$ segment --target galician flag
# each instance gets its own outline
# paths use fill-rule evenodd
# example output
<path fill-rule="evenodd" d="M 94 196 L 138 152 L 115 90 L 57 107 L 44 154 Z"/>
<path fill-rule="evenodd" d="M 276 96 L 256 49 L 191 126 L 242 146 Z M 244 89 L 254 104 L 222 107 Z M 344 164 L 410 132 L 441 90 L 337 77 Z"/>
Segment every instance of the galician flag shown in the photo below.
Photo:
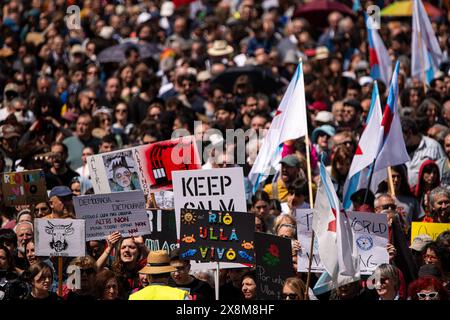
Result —
<path fill-rule="evenodd" d="M 367 124 L 360 138 L 344 187 L 344 191 L 343 206 L 346 210 L 350 208 L 352 203 L 350 198 L 352 194 L 362 188 L 366 188 L 368 183 L 371 167 L 380 150 L 382 141 L 383 128 L 381 124 L 382 120 L 382 112 L 380 98 L 377 83 L 374 82 L 371 105 L 367 119 Z"/>
<path fill-rule="evenodd" d="M 320 181 L 314 206 L 312 227 L 317 237 L 319 255 L 326 271 L 321 278 L 323 283 L 328 290 L 356 281 L 360 279 L 359 262 L 359 257 L 358 250 L 353 239 L 354 235 L 349 219 L 344 210 L 340 209 L 339 201 L 330 178 L 322 161 L 320 162 Z"/>
<path fill-rule="evenodd" d="M 434 75 L 439 68 L 439 66 L 444 57 L 435 34 L 433 30 L 428 16 L 421 0 L 414 0 L 413 8 L 412 29 L 412 53 L 411 76 L 420 79 L 428 84 L 434 79 Z"/>
<path fill-rule="evenodd" d="M 374 168 L 375 172 L 388 168 L 390 166 L 396 166 L 410 161 L 410 158 L 406 149 L 401 126 L 400 117 L 398 110 L 398 101 L 399 97 L 398 82 L 398 78 L 400 63 L 401 62 L 397 61 L 391 81 L 387 103 L 384 110 L 381 124 L 383 128 L 382 143 Z"/>
<path fill-rule="evenodd" d="M 286 141 L 299 138 L 306 135 L 307 129 L 306 105 L 305 100 L 304 80 L 302 68 L 302 63 L 299 63 L 295 73 L 282 99 L 269 128 L 256 159 L 248 176 L 253 186 L 253 193 L 257 190 L 259 185 L 265 180 L 270 173 L 271 168 L 276 166 L 281 159 L 282 144 Z"/>
<path fill-rule="evenodd" d="M 369 48 L 369 57 L 370 73 L 371 77 L 375 80 L 381 80 L 387 86 L 391 77 L 392 73 L 392 64 L 387 50 L 379 34 L 376 29 L 369 27 L 368 22 L 368 18 L 366 15 L 366 22 L 368 38 Z"/>

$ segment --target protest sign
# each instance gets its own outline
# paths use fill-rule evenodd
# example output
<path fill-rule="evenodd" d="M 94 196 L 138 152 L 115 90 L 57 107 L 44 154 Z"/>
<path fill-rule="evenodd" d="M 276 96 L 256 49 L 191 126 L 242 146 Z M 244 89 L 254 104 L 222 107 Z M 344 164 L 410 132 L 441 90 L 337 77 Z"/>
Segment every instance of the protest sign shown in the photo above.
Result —
<path fill-rule="evenodd" d="M 411 237 L 411 243 L 412 243 L 415 237 L 422 234 L 426 234 L 429 235 L 434 241 L 439 235 L 439 234 L 445 231 L 450 230 L 450 223 L 430 223 L 416 222 L 412 222 Z"/>
<path fill-rule="evenodd" d="M 35 241 L 35 248 L 36 256 L 51 256 L 72 257 L 85 256 L 85 221 L 78 219 L 35 219 L 34 223 Z"/>
<path fill-rule="evenodd" d="M 386 214 L 378 214 L 363 212 L 347 212 L 351 226 L 354 232 L 354 240 L 359 252 L 360 270 L 362 275 L 372 274 L 376 267 L 383 263 L 389 263 L 389 256 L 386 248 L 388 243 L 388 227 Z M 301 249 L 298 255 L 298 272 L 308 272 L 312 223 L 312 209 L 298 209 L 296 212 L 298 238 L 301 245 Z M 324 269 L 319 256 L 317 242 L 314 243 L 314 254 L 312 262 L 312 272 L 323 272 Z"/>
<path fill-rule="evenodd" d="M 174 198 L 177 222 L 177 226 L 180 226 L 180 214 L 182 208 L 190 209 L 219 210 L 237 211 L 246 212 L 247 208 L 245 196 L 243 171 L 241 167 L 229 168 L 203 170 L 177 171 L 173 173 L 173 182 Z M 180 237 L 179 228 L 176 234 Z"/>
<path fill-rule="evenodd" d="M 253 214 L 244 212 L 237 212 L 225 210 L 209 210 L 187 209 L 181 209 L 181 237 L 180 242 L 181 258 L 196 260 L 203 262 L 229 262 L 249 264 L 254 264 L 254 231 L 255 219 Z"/>
<path fill-rule="evenodd" d="M 149 222 L 145 208 L 145 199 L 142 191 L 132 191 L 126 192 L 80 196 L 74 198 L 74 205 L 77 218 L 86 220 L 86 240 L 103 240 L 110 234 L 116 231 L 120 232 L 123 237 L 150 234 L 150 229 Z"/>
<path fill-rule="evenodd" d="M 256 275 L 257 275 L 256 283 L 257 287 L 257 298 L 261 300 L 281 300 L 281 295 L 283 286 L 286 279 L 295 275 L 293 266 L 291 240 L 286 238 L 276 236 L 264 233 L 255 232 Z"/>
<path fill-rule="evenodd" d="M 174 209 L 174 195 L 173 191 L 166 190 L 162 190 L 160 191 L 152 192 L 151 195 L 151 202 L 152 208 L 165 209 L 167 210 Z"/>
<path fill-rule="evenodd" d="M 31 170 L 16 172 L 3 173 L 1 177 L 1 184 L 4 203 L 8 206 L 31 204 L 47 201 L 47 197 L 45 177 L 44 171 L 40 169 L 38 170 Z"/>
<path fill-rule="evenodd" d="M 189 170 L 201 168 L 200 161 L 195 140 L 193 136 L 189 136 L 160 142 L 91 156 L 86 159 L 89 166 L 94 192 L 97 194 L 137 190 L 142 190 L 147 196 L 152 192 L 160 190 L 168 190 L 172 188 L 172 172 L 176 170 Z"/>
<path fill-rule="evenodd" d="M 150 231 L 148 235 L 144 236 L 145 244 L 150 251 L 165 250 L 169 253 L 177 247 L 177 239 L 175 217 L 175 210 L 169 210 L 153 209 L 146 211 L 148 216 Z"/>

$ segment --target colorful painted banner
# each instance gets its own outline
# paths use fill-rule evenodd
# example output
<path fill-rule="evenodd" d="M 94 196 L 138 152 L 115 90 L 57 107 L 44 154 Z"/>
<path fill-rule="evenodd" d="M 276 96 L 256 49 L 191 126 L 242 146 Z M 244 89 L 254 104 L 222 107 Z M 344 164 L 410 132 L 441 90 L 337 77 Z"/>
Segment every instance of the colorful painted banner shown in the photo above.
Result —
<path fill-rule="evenodd" d="M 228 262 L 237 263 L 254 264 L 254 231 L 255 219 L 253 214 L 245 212 L 237 212 L 225 210 L 213 210 L 181 209 L 181 237 L 180 242 L 181 258 L 186 259 L 195 260 L 203 262 Z"/>
<path fill-rule="evenodd" d="M 450 223 L 428 223 L 416 222 L 412 222 L 411 237 L 411 242 L 412 244 L 414 238 L 419 235 L 421 234 L 425 234 L 429 235 L 434 241 L 439 235 L 439 234 L 445 231 L 450 230 Z"/>
<path fill-rule="evenodd" d="M 144 236 L 145 244 L 150 251 L 165 250 L 169 253 L 177 247 L 177 241 L 175 211 L 171 210 L 151 209 L 153 210 L 147 210 L 150 228 L 150 234 Z"/>
<path fill-rule="evenodd" d="M 286 238 L 276 236 L 264 233 L 255 232 L 256 273 L 257 277 L 256 281 L 257 287 L 257 298 L 260 300 L 281 300 L 281 295 L 283 286 L 286 279 L 295 275 L 294 268 L 293 266 L 291 240 Z"/>
<path fill-rule="evenodd" d="M 126 191 L 141 190 L 147 195 L 155 191 L 172 189 L 172 172 L 178 170 L 189 170 L 201 168 L 200 161 L 195 140 L 193 136 L 189 136 L 140 146 L 111 152 L 88 157 L 87 161 L 89 166 L 93 187 L 96 194 L 100 194 Z"/>
<path fill-rule="evenodd" d="M 144 235 L 150 233 L 150 229 L 149 220 L 145 208 L 145 199 L 142 191 L 125 192 L 82 196 L 74 197 L 74 205 L 77 218 L 82 219 L 86 221 L 86 240 L 103 240 L 110 234 L 116 231 L 120 232 L 123 237 Z"/>
<path fill-rule="evenodd" d="M 51 256 L 76 257 L 85 256 L 85 221 L 78 219 L 35 219 L 34 223 L 35 241 L 35 252 L 36 256 Z"/>
<path fill-rule="evenodd" d="M 355 233 L 355 240 L 360 256 L 360 271 L 362 275 L 367 275 L 372 274 L 376 267 L 383 263 L 388 263 L 389 257 L 386 247 L 388 243 L 388 227 L 386 214 L 378 214 L 362 212 L 347 212 L 352 228 Z M 308 272 L 312 226 L 312 220 L 313 214 L 311 209 L 297 209 L 296 213 L 297 225 L 297 233 L 301 248 L 298 255 L 298 272 Z M 314 246 L 311 272 L 323 272 L 324 269 L 317 251 L 318 247 L 316 240 Z"/>
<path fill-rule="evenodd" d="M 4 203 L 9 206 L 32 204 L 46 201 L 47 197 L 45 175 L 42 169 L 37 170 L 32 170 L 17 172 L 2 173 L 1 178 L 1 185 Z"/>

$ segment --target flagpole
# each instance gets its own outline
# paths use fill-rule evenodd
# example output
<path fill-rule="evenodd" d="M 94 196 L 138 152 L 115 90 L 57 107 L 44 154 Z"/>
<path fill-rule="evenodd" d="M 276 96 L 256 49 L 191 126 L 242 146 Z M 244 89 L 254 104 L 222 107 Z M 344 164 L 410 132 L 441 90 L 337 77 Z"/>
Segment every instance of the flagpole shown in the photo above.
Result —
<path fill-rule="evenodd" d="M 305 140 L 306 146 L 307 169 L 308 186 L 309 190 L 309 196 L 310 208 L 313 209 L 313 203 L 312 180 L 311 168 L 310 157 L 310 146 L 311 146 L 308 133 L 306 130 Z M 305 300 L 308 300 L 308 294 L 310 282 L 311 274 L 311 270 L 313 257 L 314 243 L 314 239 L 315 235 L 314 230 L 312 230 L 310 248 L 309 262 L 307 278 L 305 294 Z"/>
<path fill-rule="evenodd" d="M 396 197 L 395 192 L 395 188 L 393 183 L 392 170 L 391 166 L 390 165 L 387 169 L 388 175 L 388 181 L 389 187 L 391 194 L 391 195 L 394 199 Z"/>

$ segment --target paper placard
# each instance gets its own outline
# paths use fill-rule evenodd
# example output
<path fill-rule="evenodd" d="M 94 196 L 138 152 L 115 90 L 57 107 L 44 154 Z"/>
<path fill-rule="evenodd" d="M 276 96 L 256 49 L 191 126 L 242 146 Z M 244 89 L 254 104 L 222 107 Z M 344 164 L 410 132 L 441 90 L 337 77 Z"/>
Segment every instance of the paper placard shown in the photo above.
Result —
<path fill-rule="evenodd" d="M 421 234 L 425 234 L 429 235 L 434 241 L 439 235 L 439 234 L 445 231 L 450 230 L 450 223 L 430 223 L 416 222 L 412 222 L 411 237 L 411 243 L 412 243 L 415 237 Z"/>
<path fill-rule="evenodd" d="M 45 202 L 47 198 L 45 175 L 42 169 L 37 170 L 31 170 L 16 172 L 3 173 L 1 176 L 1 184 L 4 203 L 8 206 L 22 205 L 39 203 L 40 202 Z"/>

